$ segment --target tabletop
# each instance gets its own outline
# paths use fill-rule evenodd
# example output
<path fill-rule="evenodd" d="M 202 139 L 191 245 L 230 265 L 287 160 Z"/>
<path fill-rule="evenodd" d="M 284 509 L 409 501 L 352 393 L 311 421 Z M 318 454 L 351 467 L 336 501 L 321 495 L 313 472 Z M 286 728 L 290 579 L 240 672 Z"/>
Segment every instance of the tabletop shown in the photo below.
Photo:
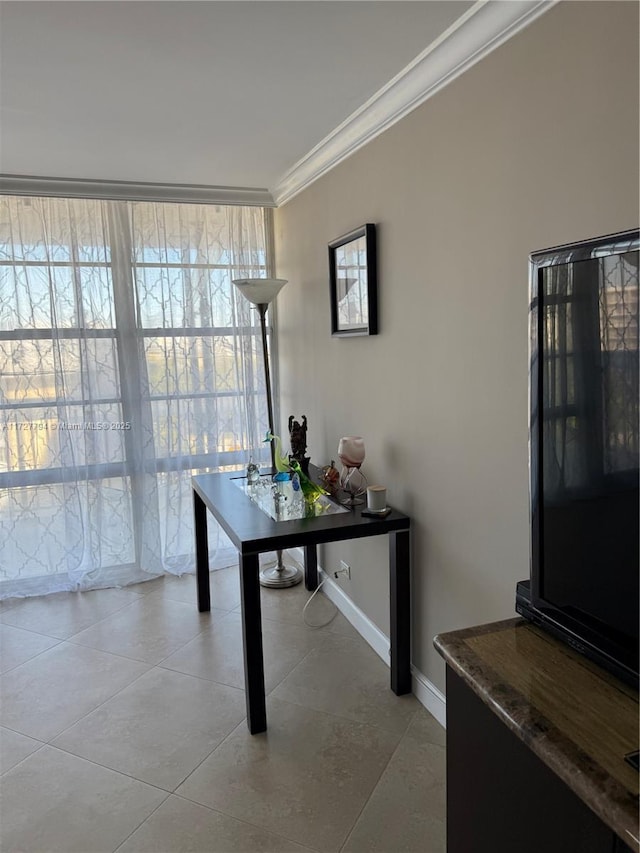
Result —
<path fill-rule="evenodd" d="M 393 531 L 408 530 L 410 526 L 410 518 L 394 508 L 386 517 L 373 518 L 362 515 L 364 504 L 355 507 L 346 512 L 322 514 L 311 518 L 276 520 L 263 511 L 235 482 L 242 472 L 198 474 L 192 477 L 192 486 L 236 547 L 241 555 L 297 547 L 310 543 L 317 544 L 387 534 Z M 318 469 L 310 465 L 311 480 L 318 481 Z"/>

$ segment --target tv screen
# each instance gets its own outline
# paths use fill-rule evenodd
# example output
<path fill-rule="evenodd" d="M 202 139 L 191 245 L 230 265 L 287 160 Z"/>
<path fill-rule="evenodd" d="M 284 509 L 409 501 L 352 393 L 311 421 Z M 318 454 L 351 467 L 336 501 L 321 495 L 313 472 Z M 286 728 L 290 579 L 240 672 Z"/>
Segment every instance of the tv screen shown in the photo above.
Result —
<path fill-rule="evenodd" d="M 640 383 L 638 294 L 640 241 L 636 231 L 534 253 L 531 257 L 531 337 L 530 412 L 532 555 L 530 595 L 532 607 L 569 642 L 621 676 L 637 681 L 640 537 L 639 522 L 639 413 Z"/>

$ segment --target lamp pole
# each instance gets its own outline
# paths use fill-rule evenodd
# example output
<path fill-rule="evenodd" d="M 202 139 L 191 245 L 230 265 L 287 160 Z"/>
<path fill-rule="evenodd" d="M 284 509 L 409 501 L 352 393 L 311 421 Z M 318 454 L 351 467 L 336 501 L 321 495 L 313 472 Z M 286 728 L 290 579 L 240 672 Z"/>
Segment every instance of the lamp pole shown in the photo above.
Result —
<path fill-rule="evenodd" d="M 269 305 L 275 298 L 280 290 L 287 282 L 282 279 L 238 279 L 233 281 L 243 295 L 259 311 L 264 364 L 267 404 L 268 424 L 271 435 L 275 435 L 275 431 L 269 356 L 267 339 L 266 314 Z M 277 558 L 275 565 L 266 567 L 260 572 L 259 579 L 261 585 L 266 587 L 281 588 L 292 586 L 302 581 L 302 574 L 296 565 L 285 565 L 282 550 L 278 550 L 276 554 Z M 271 443 L 271 460 L 274 473 L 276 468 L 275 445 L 273 439 Z"/>
<path fill-rule="evenodd" d="M 260 318 L 265 376 L 267 401 L 268 421 L 269 428 L 271 435 L 275 434 L 273 410 L 273 406 L 269 360 L 266 325 L 266 314 L 268 307 L 268 303 L 261 303 L 256 305 Z M 272 466 L 275 474 L 276 467 L 275 462 L 275 450 L 274 441 L 270 442 Z"/>

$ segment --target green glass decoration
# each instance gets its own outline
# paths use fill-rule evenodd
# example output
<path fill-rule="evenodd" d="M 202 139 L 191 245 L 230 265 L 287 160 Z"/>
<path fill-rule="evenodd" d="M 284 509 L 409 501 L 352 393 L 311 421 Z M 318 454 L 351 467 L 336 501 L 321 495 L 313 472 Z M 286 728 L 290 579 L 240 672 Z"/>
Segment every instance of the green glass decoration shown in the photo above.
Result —
<path fill-rule="evenodd" d="M 321 495 L 329 495 L 328 491 L 312 482 L 308 476 L 303 472 L 299 462 L 295 459 L 283 455 L 282 450 L 280 437 L 268 431 L 265 438 L 265 442 L 273 441 L 275 451 L 274 455 L 276 468 L 278 472 L 285 473 L 296 473 L 299 479 L 306 507 L 312 507 Z"/>

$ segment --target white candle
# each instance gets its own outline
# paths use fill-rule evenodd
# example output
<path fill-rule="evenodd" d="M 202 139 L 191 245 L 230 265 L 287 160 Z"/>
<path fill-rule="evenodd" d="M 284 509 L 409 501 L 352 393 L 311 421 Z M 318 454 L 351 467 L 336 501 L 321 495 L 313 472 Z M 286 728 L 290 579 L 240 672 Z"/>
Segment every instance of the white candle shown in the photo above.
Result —
<path fill-rule="evenodd" d="M 386 487 L 379 485 L 373 485 L 368 487 L 367 488 L 367 506 L 369 510 L 376 511 L 380 511 L 386 509 Z"/>

